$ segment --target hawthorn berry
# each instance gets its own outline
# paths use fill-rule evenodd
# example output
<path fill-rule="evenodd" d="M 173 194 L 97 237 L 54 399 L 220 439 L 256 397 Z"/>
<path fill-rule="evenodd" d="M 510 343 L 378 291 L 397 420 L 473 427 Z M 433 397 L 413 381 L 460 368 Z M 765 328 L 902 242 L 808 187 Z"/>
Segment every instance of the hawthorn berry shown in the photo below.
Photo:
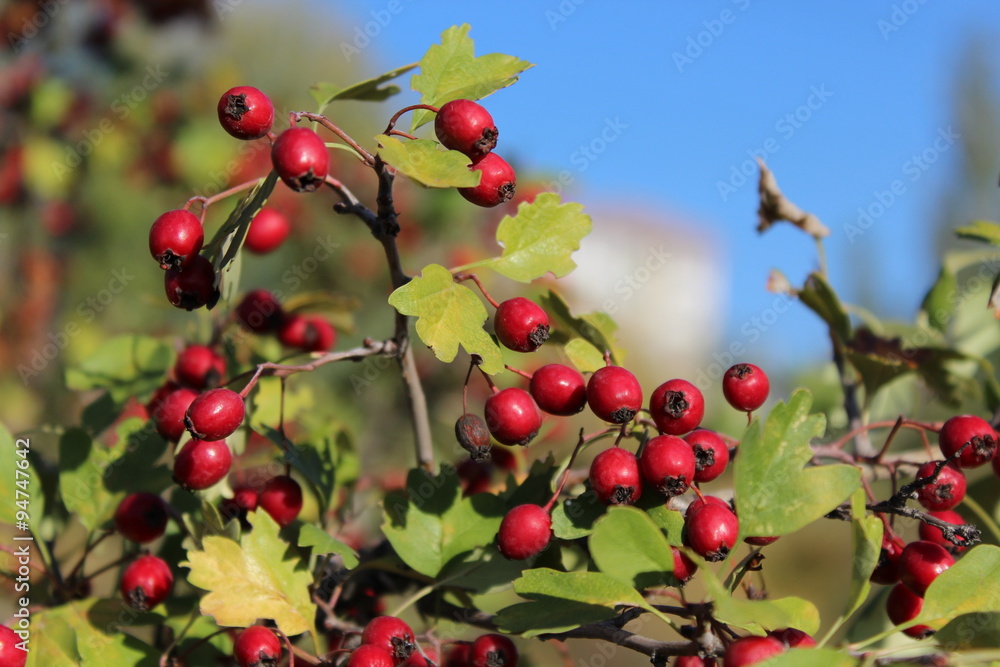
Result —
<path fill-rule="evenodd" d="M 469 413 L 465 413 L 456 421 L 455 428 L 456 441 L 470 454 L 472 461 L 484 461 L 490 459 L 491 444 L 490 433 L 485 422 L 479 416 Z"/>
<path fill-rule="evenodd" d="M 723 378 L 722 385 L 724 396 L 731 406 L 738 410 L 745 412 L 752 412 L 759 408 L 766 400 L 769 393 L 769 381 L 767 376 L 758 366 L 747 363 L 738 363 L 728 369 Z"/>
<path fill-rule="evenodd" d="M 273 104 L 265 94 L 256 88 L 249 86 L 238 86 L 230 89 L 221 96 L 217 106 L 218 115 L 221 126 L 233 137 L 243 140 L 251 140 L 263 137 L 271 130 L 274 114 Z"/>
<path fill-rule="evenodd" d="M 273 167 L 283 182 L 295 192 L 312 192 L 319 188 L 325 181 L 328 172 L 329 154 L 322 138 L 311 129 L 302 127 L 288 129 L 281 133 L 273 144 L 271 154 Z"/>
<path fill-rule="evenodd" d="M 398 664 L 390 653 L 380 646 L 369 644 L 362 644 L 355 649 L 346 663 L 346 667 L 394 667 Z"/>
<path fill-rule="evenodd" d="M 176 307 L 190 311 L 205 306 L 213 308 L 219 297 L 219 290 L 215 284 L 216 276 L 212 262 L 205 257 L 198 255 L 181 267 L 170 267 L 164 274 L 165 293 L 170 303 Z"/>
<path fill-rule="evenodd" d="M 786 649 L 783 643 L 774 637 L 766 636 L 751 636 L 738 639 L 729 645 L 725 652 L 724 667 L 744 667 L 757 664 L 783 653 Z"/>
<path fill-rule="evenodd" d="M 871 582 L 883 585 L 890 585 L 899 582 L 899 558 L 906 546 L 902 539 L 886 531 L 883 535 L 881 549 L 877 564 L 870 577 Z"/>
<path fill-rule="evenodd" d="M 686 545 L 710 562 L 720 561 L 725 559 L 736 543 L 739 531 L 738 517 L 728 508 L 715 504 L 707 504 L 694 512 L 686 515 L 683 537 Z"/>
<path fill-rule="evenodd" d="M 336 341 L 336 331 L 332 324 L 324 318 L 318 315 L 289 314 L 284 318 L 277 331 L 278 338 L 281 343 L 289 347 L 297 348 L 305 352 L 326 352 L 333 348 Z"/>
<path fill-rule="evenodd" d="M 533 373 L 529 385 L 529 391 L 539 408 L 550 414 L 562 416 L 569 416 L 579 413 L 585 406 L 587 402 L 586 386 L 582 375 L 573 368 L 561 364 L 553 363 L 541 367 Z"/>
<path fill-rule="evenodd" d="M 522 389 L 512 387 L 501 390 L 487 398 L 485 404 L 485 421 L 492 436 L 501 444 L 526 446 L 533 440 L 541 426 L 541 414 L 530 394 Z"/>
<path fill-rule="evenodd" d="M 707 505 L 717 505 L 732 510 L 732 505 L 728 502 L 716 496 L 708 495 L 701 495 L 690 502 L 685 509 L 685 518 L 691 515 Z"/>
<path fill-rule="evenodd" d="M 146 555 L 140 557 L 128 565 L 123 574 L 120 584 L 120 592 L 125 601 L 136 611 L 148 611 L 164 601 L 171 591 L 174 579 L 171 570 L 165 561 L 153 555 Z"/>
<path fill-rule="evenodd" d="M 198 217 L 185 209 L 168 211 L 159 216 L 152 224 L 149 235 L 149 251 L 162 269 L 181 268 L 195 259 L 202 248 L 204 237 L 203 225 Z"/>
<path fill-rule="evenodd" d="M 532 301 L 523 297 L 515 297 L 498 304 L 494 318 L 494 330 L 501 343 L 510 350 L 521 352 L 534 352 L 549 338 L 549 319 L 544 310 Z"/>
<path fill-rule="evenodd" d="M 588 382 L 586 392 L 589 407 L 599 418 L 605 421 L 618 424 L 625 423 L 631 420 L 642 406 L 642 388 L 635 376 L 628 370 L 619 366 L 607 365 L 594 372 Z"/>
<path fill-rule="evenodd" d="M 154 396 L 150 411 L 157 433 L 166 440 L 177 443 L 185 431 L 184 418 L 189 407 L 198 396 L 198 391 L 185 387 L 178 387 L 161 397 Z"/>
<path fill-rule="evenodd" d="M 516 176 L 512 167 L 502 158 L 495 153 L 491 152 L 481 157 L 475 158 L 470 166 L 470 170 L 482 172 L 481 181 L 477 186 L 458 188 L 458 192 L 468 201 L 482 207 L 494 207 L 512 198 L 516 187 Z"/>
<path fill-rule="evenodd" d="M 943 466 L 934 482 L 920 487 L 917 491 L 917 498 L 921 505 L 929 510 L 936 511 L 950 510 L 959 504 L 964 498 L 966 494 L 967 482 L 964 474 L 953 462 Z M 940 461 L 929 461 L 920 466 L 916 473 L 916 478 L 919 479 L 931 477 Z"/>
<path fill-rule="evenodd" d="M 469 667 L 516 667 L 519 657 L 516 647 L 512 640 L 504 635 L 494 634 L 487 634 L 479 637 L 472 643 L 469 653 Z"/>
<path fill-rule="evenodd" d="M 285 215 L 273 208 L 263 206 L 253 218 L 247 231 L 244 243 L 245 247 L 252 253 L 261 255 L 270 253 L 280 247 L 289 235 L 291 228 L 291 224 Z"/>
<path fill-rule="evenodd" d="M 920 522 L 918 531 L 920 539 L 938 544 L 943 547 L 951 553 L 956 554 L 964 551 L 969 547 L 956 545 L 946 538 L 940 528 L 924 522 Z M 944 510 L 942 511 L 930 511 L 928 514 L 933 517 L 954 525 L 964 525 L 967 523 L 960 514 L 953 510 Z M 957 538 L 961 541 L 964 542 L 964 538 Z"/>
<path fill-rule="evenodd" d="M 498 137 L 498 130 L 489 112 L 476 102 L 464 98 L 448 102 L 440 107 L 435 119 L 435 132 L 438 139 L 446 148 L 459 151 L 470 157 L 478 157 L 490 152 L 496 145 Z"/>
<path fill-rule="evenodd" d="M 915 618 L 922 612 L 923 598 L 912 591 L 902 583 L 898 583 L 893 588 L 886 599 L 886 606 L 887 616 L 894 625 L 899 625 Z M 912 638 L 921 639 L 928 637 L 934 633 L 933 628 L 921 624 L 910 627 L 902 632 Z"/>
<path fill-rule="evenodd" d="M 646 442 L 639 456 L 639 464 L 643 478 L 665 496 L 669 498 L 684 493 L 695 479 L 696 463 L 695 455 L 691 446 L 681 438 L 671 435 L 659 435 Z"/>
<path fill-rule="evenodd" d="M 455 642 L 445 654 L 441 667 L 468 667 L 469 662 L 468 658 L 471 647 L 471 643 L 465 642 Z"/>
<path fill-rule="evenodd" d="M 174 458 L 173 475 L 178 484 L 189 490 L 202 490 L 213 486 L 227 475 L 231 467 L 232 461 L 232 454 L 227 444 L 223 441 L 211 441 L 192 439 L 185 444 Z"/>
<path fill-rule="evenodd" d="M 12 629 L 5 625 L 0 625 L 0 664 L 9 667 L 25 667 L 27 660 L 28 652 L 17 647 L 22 640 Z"/>
<path fill-rule="evenodd" d="M 166 504 L 160 496 L 145 492 L 135 492 L 125 497 L 118 506 L 114 515 L 115 530 L 126 539 L 139 544 L 150 542 L 163 535 L 168 521 L 168 513 Z"/>
<path fill-rule="evenodd" d="M 677 547 L 671 546 L 671 550 L 673 561 L 673 574 L 674 578 L 681 582 L 686 582 L 692 578 L 698 568 L 697 564 L 693 561 Z"/>
<path fill-rule="evenodd" d="M 263 334 L 276 332 L 284 320 L 284 313 L 280 304 L 270 291 L 263 289 L 256 289 L 247 293 L 240 302 L 235 310 L 236 319 L 243 328 L 255 334 Z"/>
<path fill-rule="evenodd" d="M 235 640 L 233 654 L 240 667 L 275 667 L 282 654 L 281 642 L 271 629 L 260 625 L 254 625 L 242 630 Z"/>
<path fill-rule="evenodd" d="M 225 521 L 235 518 L 239 520 L 242 526 L 250 526 L 246 521 L 247 512 L 256 510 L 258 503 L 258 493 L 255 488 L 247 486 L 242 486 L 234 489 L 232 498 L 223 499 L 220 505 L 220 513 Z"/>
<path fill-rule="evenodd" d="M 939 446 L 945 457 L 950 458 L 962 450 L 954 462 L 961 468 L 977 467 L 993 459 L 998 447 L 998 440 L 996 432 L 985 419 L 972 415 L 958 415 L 949 419 L 943 424 L 939 434 Z"/>
<path fill-rule="evenodd" d="M 704 399 L 700 390 L 688 381 L 681 379 L 672 379 L 658 386 L 650 398 L 650 414 L 660 432 L 671 435 L 681 435 L 691 431 L 699 425 L 704 415 Z"/>
<path fill-rule="evenodd" d="M 291 477 L 286 475 L 274 476 L 266 482 L 264 489 L 259 493 L 257 500 L 258 506 L 263 509 L 282 527 L 291 523 L 299 514 L 303 505 L 303 496 L 301 486 Z"/>
<path fill-rule="evenodd" d="M 794 628 L 784 628 L 769 632 L 768 635 L 780 641 L 788 648 L 810 648 L 818 646 L 816 640 L 809 634 L 801 630 Z"/>
<path fill-rule="evenodd" d="M 729 449 L 718 433 L 698 427 L 683 438 L 692 448 L 695 458 L 696 465 L 694 481 L 699 482 L 709 482 L 719 477 L 725 470 L 729 462 Z"/>
<path fill-rule="evenodd" d="M 237 393 L 227 388 L 216 388 L 200 394 L 190 405 L 185 415 L 184 422 L 187 429 L 194 438 L 202 440 L 222 440 L 235 432 L 242 423 L 245 416 L 245 407 L 243 398 Z"/>
<path fill-rule="evenodd" d="M 370 621 L 363 630 L 361 641 L 362 645 L 373 645 L 378 647 L 389 654 L 397 665 L 407 659 L 416 649 L 416 643 L 413 632 L 409 625 L 397 617 L 389 616 L 378 616 Z"/>
<path fill-rule="evenodd" d="M 503 518 L 498 534 L 497 543 L 499 551 L 509 560 L 524 560 L 542 552 L 552 539 L 551 517 L 546 508 L 533 504 L 524 504 L 512 508 Z"/>
<path fill-rule="evenodd" d="M 898 562 L 900 581 L 916 594 L 922 597 L 933 580 L 955 563 L 954 558 L 940 545 L 924 540 L 919 540 L 906 545 L 901 554 Z"/>
<path fill-rule="evenodd" d="M 216 387 L 226 375 L 226 362 L 224 358 L 208 346 L 192 344 L 188 346 L 179 354 L 173 370 L 174 376 L 180 384 L 199 390 Z"/>
<path fill-rule="evenodd" d="M 596 497 L 606 505 L 634 505 L 641 496 L 642 486 L 638 460 L 632 452 L 621 447 L 615 446 L 601 452 L 594 458 L 590 467 L 589 478 L 591 488 Z"/>

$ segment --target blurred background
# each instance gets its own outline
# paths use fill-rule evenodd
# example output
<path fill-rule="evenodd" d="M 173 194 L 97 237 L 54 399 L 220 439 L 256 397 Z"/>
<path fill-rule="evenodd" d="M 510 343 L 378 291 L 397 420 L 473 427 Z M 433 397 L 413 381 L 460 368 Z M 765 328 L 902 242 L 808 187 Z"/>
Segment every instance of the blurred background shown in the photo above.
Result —
<path fill-rule="evenodd" d="M 478 53 L 505 52 L 536 63 L 513 85 L 484 101 L 500 128 L 498 151 L 518 169 L 520 198 L 548 189 L 585 205 L 595 224 L 578 255 L 579 271 L 554 285 L 577 312 L 602 311 L 616 319 L 626 362 L 649 389 L 670 377 L 688 377 L 707 393 L 711 425 L 738 434 L 742 417 L 723 407 L 718 379 L 733 361 L 752 361 L 770 370 L 775 398 L 805 383 L 836 430 L 845 424 L 824 324 L 798 303 L 766 289 L 770 270 L 778 268 L 798 287 L 819 262 L 813 241 L 788 224 L 757 234 L 757 156 L 768 162 L 786 195 L 831 228 L 825 245 L 831 283 L 859 315 L 911 323 L 947 252 L 959 257 L 982 249 L 954 238 L 953 229 L 1000 211 L 999 5 L 989 0 L 949 3 L 914 0 L 816 5 L 735 0 L 688 3 L 603 3 L 581 0 L 419 3 L 407 0 L 278 3 L 249 0 L 7 1 L 0 10 L 3 39 L 0 88 L 0 417 L 14 432 L 74 421 L 88 398 L 65 390 L 63 374 L 114 334 L 145 333 L 204 343 L 212 326 L 209 313 L 176 311 L 163 297 L 162 274 L 147 253 L 148 226 L 161 212 L 268 172 L 267 145 L 237 142 L 219 128 L 214 108 L 221 92 L 241 83 L 262 88 L 276 104 L 276 129 L 290 110 L 315 110 L 309 87 L 319 81 L 344 86 L 418 60 L 446 27 L 467 22 Z M 389 333 L 392 321 L 382 252 L 356 220 L 335 217 L 328 194 L 296 195 L 279 185 L 271 202 L 293 220 L 293 237 L 277 253 L 244 261 L 239 291 L 265 286 L 332 317 L 342 349 Z M 369 362 L 303 377 L 314 403 L 354 429 L 366 466 L 387 467 L 386 451 L 411 454 L 397 375 Z M 454 192 L 426 191 L 402 181 L 397 194 L 405 268 L 413 274 L 430 261 L 455 266 L 497 252 L 492 233 L 505 210 L 475 210 Z M 949 340 L 993 360 L 1000 340 L 985 301 L 998 265 L 987 257 L 959 274 L 959 312 Z M 421 354 L 441 451 L 456 454 L 447 434 L 460 408 L 462 363 L 448 368 Z M 419 100 L 403 77 L 402 93 L 381 104 L 346 102 L 326 110 L 335 121 L 367 146 L 394 110 Z M 872 418 L 918 409 L 929 420 L 950 415 L 911 378 L 896 382 Z M 846 557 L 807 530 L 773 548 L 778 567 Z M 839 578 L 799 585 L 776 579 L 773 594 L 825 595 L 824 618 L 834 615 L 847 589 Z M 341 152 L 332 150 L 333 173 L 371 202 L 372 178 Z M 553 424 L 529 458 L 564 449 L 576 426 Z M 539 294 L 546 285 L 529 288 L 490 278 L 489 287 L 498 297 Z M 210 234 L 236 203 L 228 200 L 209 210 Z M 272 359 L 282 355 L 275 342 L 259 341 L 253 353 Z M 541 365 L 512 353 L 508 363 Z M 982 400 L 964 408 L 983 414 Z"/>

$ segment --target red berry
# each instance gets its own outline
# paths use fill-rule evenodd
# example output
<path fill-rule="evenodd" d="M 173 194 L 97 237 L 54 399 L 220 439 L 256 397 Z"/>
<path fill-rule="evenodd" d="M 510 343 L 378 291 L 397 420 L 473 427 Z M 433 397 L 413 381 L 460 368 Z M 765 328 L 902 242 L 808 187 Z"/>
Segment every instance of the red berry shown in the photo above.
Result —
<path fill-rule="evenodd" d="M 204 306 L 213 307 L 219 298 L 219 291 L 215 284 L 216 276 L 212 262 L 199 254 L 186 264 L 179 268 L 169 268 L 164 275 L 165 292 L 169 302 L 176 307 L 190 311 Z"/>
<path fill-rule="evenodd" d="M 519 656 L 516 647 L 511 639 L 505 636 L 497 634 L 487 634 L 479 637 L 472 643 L 469 653 L 469 667 L 516 667 Z"/>
<path fill-rule="evenodd" d="M 526 446 L 533 440 L 541 426 L 541 413 L 528 392 L 518 388 L 506 388 L 488 397 L 485 403 L 485 420 L 490 432 L 495 439 L 502 444 Z"/>
<path fill-rule="evenodd" d="M 532 301 L 522 297 L 516 297 L 498 304 L 494 318 L 494 327 L 496 335 L 502 344 L 509 349 L 520 352 L 534 352 L 549 338 L 549 319 L 544 310 Z"/>
<path fill-rule="evenodd" d="M 548 511 L 542 507 L 532 504 L 525 504 L 514 507 L 504 516 L 498 534 L 498 550 L 509 560 L 521 560 L 529 558 L 539 553 L 548 545 L 552 538 L 551 517 Z"/>
<path fill-rule="evenodd" d="M 250 86 L 238 86 L 228 90 L 221 97 L 218 104 L 218 113 L 220 124 L 229 134 L 238 139 L 251 140 L 263 137 L 271 130 L 274 116 L 274 108 L 269 98 L 259 90 Z"/>
<path fill-rule="evenodd" d="M 642 389 L 636 377 L 629 371 L 621 367 L 608 365 L 594 372 L 587 384 L 587 400 L 591 410 L 601 419 L 608 422 L 619 424 L 629 422 L 642 406 Z"/>
<path fill-rule="evenodd" d="M 471 647 L 471 643 L 461 642 L 457 642 L 447 652 L 444 657 L 441 667 L 468 667 L 468 658 Z"/>
<path fill-rule="evenodd" d="M 950 510 L 959 504 L 965 498 L 967 485 L 966 478 L 963 472 L 953 462 L 943 466 L 934 483 L 920 487 L 917 491 L 917 498 L 921 505 L 929 510 L 937 511 Z M 921 466 L 917 471 L 916 475 L 917 479 L 930 477 L 934 474 L 938 461 L 929 461 Z"/>
<path fill-rule="evenodd" d="M 932 542 L 941 546 L 953 554 L 957 554 L 964 551 L 969 547 L 959 546 L 946 539 L 940 529 L 925 522 L 920 522 L 919 527 L 919 536 L 921 540 Z M 953 510 L 946 510 L 942 511 L 930 511 L 929 515 L 951 524 L 958 525 L 965 525 L 966 522 L 962 516 Z M 964 541 L 961 537 L 959 541 Z"/>
<path fill-rule="evenodd" d="M 173 210 L 162 214 L 154 221 L 149 234 L 149 250 L 162 269 L 183 267 L 193 261 L 200 251 L 204 240 L 204 232 L 202 224 L 198 217 L 185 210 Z"/>
<path fill-rule="evenodd" d="M 220 507 L 220 512 L 226 521 L 235 518 L 239 519 L 242 523 L 245 519 L 247 512 L 256 510 L 258 503 L 258 491 L 254 488 L 245 486 L 234 489 L 233 498 L 228 498 L 223 500 Z"/>
<path fill-rule="evenodd" d="M 226 375 L 226 360 L 209 347 L 201 345 L 192 345 L 187 346 L 178 356 L 174 369 L 174 376 L 180 384 L 200 390 L 217 386 Z"/>
<path fill-rule="evenodd" d="M 0 625 L 0 665 L 7 667 L 24 667 L 27 661 L 28 651 L 20 649 L 17 645 L 23 641 L 10 627 L 4 625 Z"/>
<path fill-rule="evenodd" d="M 695 457 L 696 467 L 694 481 L 699 482 L 707 482 L 718 478 L 725 470 L 729 462 L 729 450 L 722 438 L 716 433 L 706 429 L 698 428 L 683 438 L 692 448 Z"/>
<path fill-rule="evenodd" d="M 686 582 L 691 579 L 699 567 L 686 555 L 682 551 L 676 547 L 671 546 L 671 550 L 673 559 L 673 577 L 681 582 Z"/>
<path fill-rule="evenodd" d="M 285 317 L 278 330 L 278 337 L 281 343 L 289 347 L 297 348 L 305 352 L 326 352 L 333 348 L 336 341 L 336 331 L 331 323 L 322 317 L 317 315 L 290 314 Z"/>
<path fill-rule="evenodd" d="M 292 477 L 281 475 L 269 479 L 264 488 L 260 493 L 257 500 L 259 507 L 263 509 L 281 526 L 285 526 L 291 523 L 300 513 L 303 503 L 303 498 L 301 486 Z"/>
<path fill-rule="evenodd" d="M 767 375 L 756 365 L 745 363 L 739 363 L 728 369 L 723 378 L 722 387 L 725 398 L 735 409 L 745 412 L 751 412 L 759 408 L 766 401 L 769 391 L 769 381 Z"/>
<path fill-rule="evenodd" d="M 957 451 L 962 450 L 960 455 L 954 461 L 959 467 L 966 468 L 977 467 L 991 460 L 997 451 L 998 443 L 997 434 L 987 421 L 974 415 L 960 415 L 948 419 L 943 425 L 939 433 L 939 446 L 945 457 L 950 459 Z"/>
<path fill-rule="evenodd" d="M 899 580 L 899 558 L 906 545 L 899 537 L 887 532 L 883 534 L 881 550 L 877 564 L 870 577 L 871 582 L 884 585 L 896 584 Z"/>
<path fill-rule="evenodd" d="M 933 580 L 939 575 L 954 564 L 954 558 L 941 546 L 928 541 L 921 540 L 912 542 L 906 546 L 900 556 L 898 564 L 901 582 L 916 594 L 922 597 Z"/>
<path fill-rule="evenodd" d="M 582 375 L 574 369 L 564 365 L 554 363 L 541 367 L 532 374 L 529 390 L 537 405 L 544 411 L 552 415 L 568 416 L 576 414 L 583 409 L 587 401 L 586 386 Z"/>
<path fill-rule="evenodd" d="M 449 102 L 441 106 L 435 119 L 435 132 L 440 142 L 447 148 L 459 151 L 473 158 L 489 153 L 497 144 L 498 131 L 492 118 L 485 108 L 475 102 L 465 99 L 457 99 Z"/>
<path fill-rule="evenodd" d="M 458 188 L 459 193 L 467 200 L 474 204 L 484 207 L 494 207 L 512 198 L 516 187 L 516 176 L 512 167 L 502 158 L 496 154 L 491 152 L 482 157 L 475 159 L 469 169 L 482 172 L 480 183 L 472 187 Z"/>
<path fill-rule="evenodd" d="M 906 585 L 899 583 L 894 586 L 886 600 L 886 608 L 888 617 L 893 624 L 899 625 L 915 618 L 922 612 L 923 598 L 913 593 Z M 916 625 L 903 631 L 909 636 L 918 639 L 926 638 L 935 632 L 931 627 L 924 625 Z"/>
<path fill-rule="evenodd" d="M 379 646 L 368 644 L 363 644 L 353 651 L 345 667 L 395 667 L 397 663 L 389 652 Z"/>
<path fill-rule="evenodd" d="M 739 531 L 739 524 L 736 516 L 729 508 L 714 504 L 708 504 L 686 516 L 683 536 L 686 544 L 701 556 L 712 562 L 724 560 L 728 555 L 736 543 Z"/>
<path fill-rule="evenodd" d="M 274 142 L 271 155 L 274 169 L 285 184 L 293 190 L 299 192 L 313 192 L 324 183 L 328 172 L 329 154 L 322 138 L 311 129 L 302 127 L 289 129 L 282 132 Z"/>
<path fill-rule="evenodd" d="M 272 293 L 263 289 L 256 289 L 247 293 L 236 308 L 236 318 L 242 327 L 251 332 L 258 334 L 270 333 L 276 331 L 284 320 L 284 313 L 280 304 Z"/>
<path fill-rule="evenodd" d="M 245 416 L 245 407 L 243 399 L 239 394 L 227 388 L 216 388 L 200 394 L 190 405 L 185 416 L 185 426 L 194 438 L 205 440 L 222 440 L 235 432 L 242 423 Z"/>
<path fill-rule="evenodd" d="M 739 639 L 730 644 L 725 653 L 724 667 L 743 667 L 757 664 L 782 653 L 786 650 L 781 641 L 769 636 L 760 637 L 756 636 L 752 636 Z"/>
<path fill-rule="evenodd" d="M 168 521 L 168 514 L 166 504 L 160 496 L 151 493 L 141 492 L 136 492 L 125 497 L 116 509 L 114 520 L 117 532 L 130 541 L 142 544 L 153 541 L 163 535 Z"/>
<path fill-rule="evenodd" d="M 485 422 L 479 416 L 469 413 L 465 413 L 456 421 L 455 428 L 456 438 L 460 445 L 468 452 L 473 461 L 485 461 L 490 458 L 491 444 L 490 433 Z"/>
<path fill-rule="evenodd" d="M 263 207 L 255 216 L 251 222 L 244 241 L 245 247 L 251 252 L 257 254 L 266 254 L 278 249 L 290 233 L 291 225 L 287 217 L 273 208 Z"/>
<path fill-rule="evenodd" d="M 816 640 L 810 635 L 801 630 L 794 628 L 785 628 L 772 631 L 767 634 L 781 641 L 787 648 L 810 648 L 818 646 Z"/>
<path fill-rule="evenodd" d="M 407 659 L 416 649 L 416 643 L 413 632 L 409 625 L 400 619 L 392 616 L 380 616 L 371 620 L 364 629 L 361 639 L 362 644 L 377 646 L 388 653 L 397 665 Z"/>
<path fill-rule="evenodd" d="M 590 467 L 589 477 L 591 489 L 600 501 L 609 505 L 633 505 L 640 499 L 642 487 L 638 461 L 635 455 L 627 449 L 615 446 L 601 452 L 594 458 Z"/>
<path fill-rule="evenodd" d="M 173 471 L 174 478 L 181 486 L 190 490 L 202 490 L 213 486 L 227 475 L 230 469 L 232 461 L 232 454 L 227 444 L 223 441 L 209 441 L 194 439 L 187 442 L 175 456 Z"/>
<path fill-rule="evenodd" d="M 767 546 L 777 541 L 780 536 L 748 536 L 744 538 L 744 543 L 753 546 Z"/>
<path fill-rule="evenodd" d="M 685 519 L 707 505 L 717 505 L 732 510 L 732 507 L 730 503 L 718 497 L 709 495 L 703 495 L 690 502 L 685 510 Z"/>
<path fill-rule="evenodd" d="M 271 629 L 258 625 L 253 625 L 240 632 L 234 643 L 234 657 L 241 667 L 274 667 L 282 654 L 281 642 Z"/>
<path fill-rule="evenodd" d="M 702 393 L 692 384 L 682 379 L 674 379 L 661 384 L 653 393 L 650 399 L 650 413 L 659 430 L 670 435 L 681 435 L 694 429 L 700 424 L 704 414 L 704 399 Z"/>
<path fill-rule="evenodd" d="M 172 572 L 166 562 L 155 556 L 147 555 L 134 560 L 124 571 L 120 585 L 120 592 L 126 602 L 134 609 L 138 611 L 147 611 L 157 606 L 170 594 L 174 580 Z"/>
<path fill-rule="evenodd" d="M 178 442 L 185 429 L 184 422 L 184 417 L 191 403 L 197 398 L 198 394 L 195 390 L 184 387 L 174 389 L 174 390 L 162 397 L 154 396 L 150 410 L 157 432 L 165 439 L 172 442 Z"/>
<path fill-rule="evenodd" d="M 686 492 L 695 477 L 696 463 L 695 456 L 691 446 L 681 438 L 671 435 L 661 435 L 648 440 L 639 455 L 639 463 L 643 478 L 668 498 Z"/>

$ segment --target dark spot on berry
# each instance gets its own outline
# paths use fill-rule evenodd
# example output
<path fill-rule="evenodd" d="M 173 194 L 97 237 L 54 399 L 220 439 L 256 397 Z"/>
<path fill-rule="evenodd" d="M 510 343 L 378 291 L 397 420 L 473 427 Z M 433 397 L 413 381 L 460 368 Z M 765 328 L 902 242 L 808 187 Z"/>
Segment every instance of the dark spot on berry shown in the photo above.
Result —
<path fill-rule="evenodd" d="M 662 481 L 657 487 L 660 492 L 669 497 L 677 496 L 684 493 L 689 486 L 685 475 L 679 475 L 677 476 L 670 476 L 664 477 Z"/>
<path fill-rule="evenodd" d="M 705 557 L 708 562 L 718 562 L 726 559 L 730 551 L 729 547 L 723 543 L 717 551 L 708 553 Z"/>
<path fill-rule="evenodd" d="M 242 94 L 229 95 L 227 101 L 225 108 L 225 114 L 232 117 L 236 120 L 241 120 L 242 116 L 250 110 L 246 103 L 246 94 Z"/>
<path fill-rule="evenodd" d="M 677 419 L 683 416 L 690 407 L 690 403 L 687 399 L 685 392 L 681 391 L 668 391 L 665 395 L 664 412 L 672 418 Z"/>
<path fill-rule="evenodd" d="M 504 652 L 500 651 L 488 651 L 487 656 L 486 667 L 506 667 L 507 661 Z"/>
<path fill-rule="evenodd" d="M 537 436 L 538 430 L 532 432 L 527 436 L 523 439 L 516 443 L 521 446 L 525 446 L 529 445 L 532 440 Z"/>
<path fill-rule="evenodd" d="M 997 442 L 995 438 L 989 435 L 976 435 L 969 442 L 977 457 L 989 457 L 997 450 Z"/>
<path fill-rule="evenodd" d="M 148 599 L 142 587 L 139 586 L 129 591 L 128 597 L 131 607 L 137 611 L 148 611 L 150 608 L 147 602 Z"/>
<path fill-rule="evenodd" d="M 753 369 L 747 364 L 740 363 L 733 366 L 730 370 L 731 374 L 738 379 L 742 380 L 753 373 Z"/>
<path fill-rule="evenodd" d="M 184 419 L 184 423 L 187 430 L 191 433 L 193 437 L 199 440 L 203 440 L 207 439 L 205 434 L 198 432 L 195 428 L 192 420 L 189 415 L 185 414 Z"/>
<path fill-rule="evenodd" d="M 498 129 L 491 127 L 484 129 L 482 135 L 474 144 L 474 148 L 481 153 L 487 153 L 493 150 L 497 144 L 498 134 Z"/>
<path fill-rule="evenodd" d="M 944 484 L 936 487 L 935 492 L 935 496 L 939 499 L 944 501 L 948 501 L 953 499 L 952 484 Z"/>
<path fill-rule="evenodd" d="M 499 203 L 509 200 L 514 196 L 516 186 L 514 182 L 506 182 L 499 187 L 497 192 L 498 192 Z"/>
<path fill-rule="evenodd" d="M 628 407 L 621 407 L 610 414 L 612 424 L 613 423 L 620 424 L 630 421 L 635 415 L 637 411 Z"/>
<path fill-rule="evenodd" d="M 416 646 L 405 637 L 394 636 L 390 639 L 393 646 L 393 653 L 394 657 L 401 661 L 407 659 L 415 650 Z"/>
<path fill-rule="evenodd" d="M 612 494 L 609 500 L 611 504 L 618 505 L 632 505 L 635 492 L 635 488 L 631 486 L 616 485 Z"/>
<path fill-rule="evenodd" d="M 167 250 L 155 257 L 162 269 L 173 268 L 178 268 L 181 263 L 181 257 L 168 248 Z"/>
<path fill-rule="evenodd" d="M 539 347 L 547 341 L 549 337 L 549 325 L 539 325 L 529 334 L 528 338 L 530 342 L 535 348 Z"/>
<path fill-rule="evenodd" d="M 696 471 L 701 471 L 715 464 L 715 451 L 710 447 L 703 447 L 699 445 L 695 445 L 694 450 L 696 465 Z"/>
<path fill-rule="evenodd" d="M 491 459 L 491 446 L 486 446 L 484 447 L 475 447 L 469 450 L 471 460 L 475 462 L 485 462 Z"/>

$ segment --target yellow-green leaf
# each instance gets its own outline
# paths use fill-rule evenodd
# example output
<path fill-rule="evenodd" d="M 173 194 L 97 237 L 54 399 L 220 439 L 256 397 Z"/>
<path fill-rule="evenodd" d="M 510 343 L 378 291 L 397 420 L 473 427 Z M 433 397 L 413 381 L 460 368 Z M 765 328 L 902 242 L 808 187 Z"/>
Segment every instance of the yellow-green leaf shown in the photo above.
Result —
<path fill-rule="evenodd" d="M 479 182 L 483 172 L 470 170 L 470 159 L 459 151 L 442 149 L 436 141 L 419 139 L 404 142 L 384 134 L 375 136 L 380 145 L 378 153 L 384 161 L 414 181 L 424 186 L 439 188 L 462 187 L 475 187 Z"/>
<path fill-rule="evenodd" d="M 941 628 L 954 618 L 964 614 L 1000 612 L 1000 546 L 981 544 L 971 549 L 949 569 L 939 575 L 927 589 L 922 610 L 915 622 L 928 625 L 936 629 Z"/>

